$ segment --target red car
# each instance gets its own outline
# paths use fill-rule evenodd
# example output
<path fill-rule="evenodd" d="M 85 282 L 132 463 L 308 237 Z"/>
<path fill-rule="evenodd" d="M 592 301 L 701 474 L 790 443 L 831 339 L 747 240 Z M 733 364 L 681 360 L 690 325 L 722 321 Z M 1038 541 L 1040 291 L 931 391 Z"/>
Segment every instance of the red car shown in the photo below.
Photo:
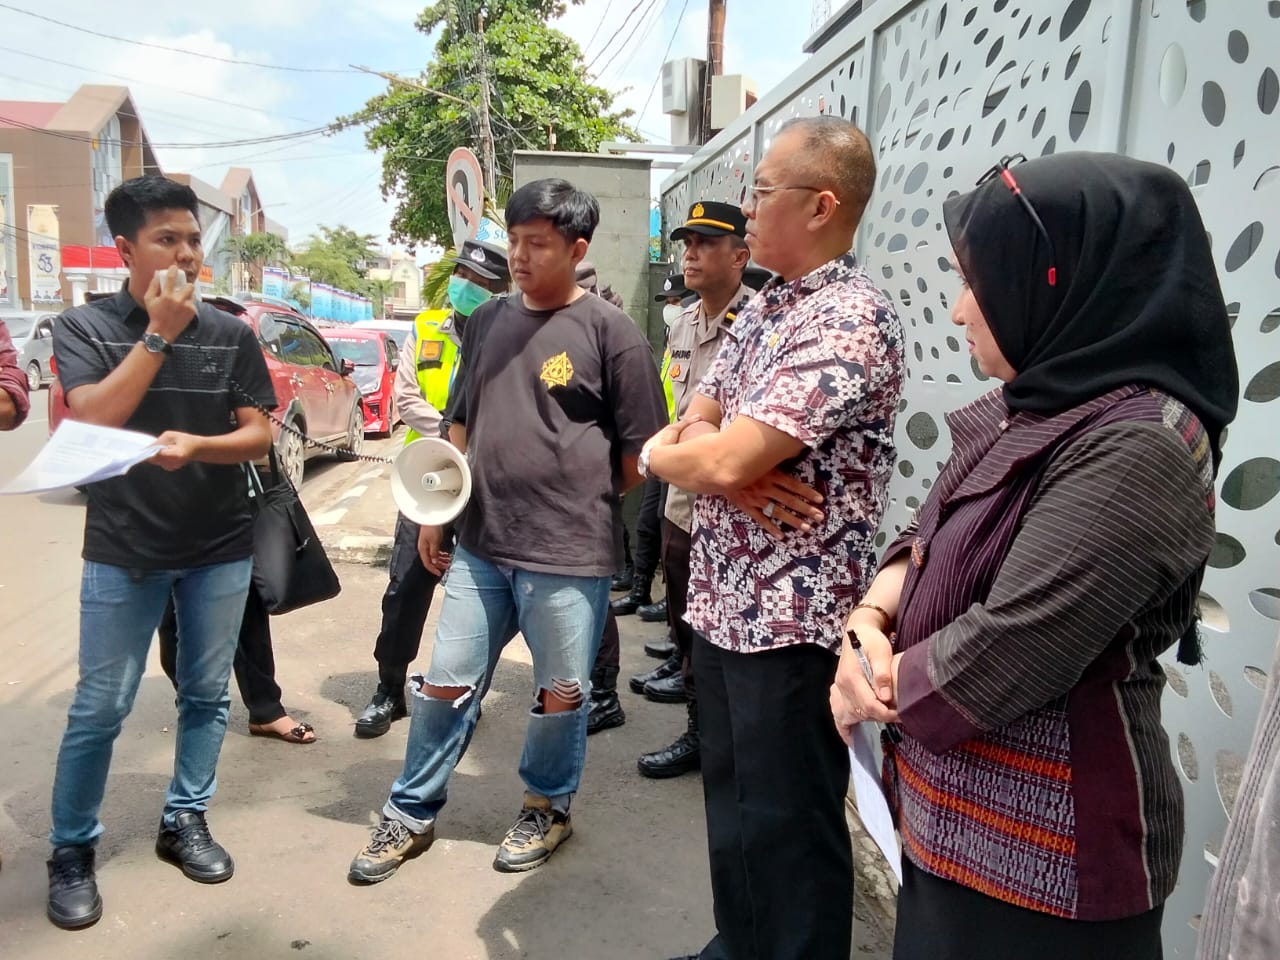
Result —
<path fill-rule="evenodd" d="M 396 344 L 383 331 L 343 327 L 327 327 L 320 330 L 340 361 L 350 361 L 354 366 L 353 378 L 363 394 L 366 433 L 385 436 L 390 434 L 398 419 L 395 408 L 393 388 L 398 360 Z"/>
<path fill-rule="evenodd" d="M 301 483 L 306 459 L 324 451 L 306 444 L 296 433 L 281 428 L 280 421 L 316 440 L 359 454 L 363 444 L 365 421 L 361 392 L 352 378 L 354 365 L 337 357 L 309 319 L 282 303 L 205 296 L 204 302 L 240 318 L 255 331 L 264 354 L 278 404 L 271 412 L 273 436 L 282 468 L 296 486 Z M 49 392 L 49 428 L 52 432 L 68 413 L 60 383 L 55 379 Z"/>

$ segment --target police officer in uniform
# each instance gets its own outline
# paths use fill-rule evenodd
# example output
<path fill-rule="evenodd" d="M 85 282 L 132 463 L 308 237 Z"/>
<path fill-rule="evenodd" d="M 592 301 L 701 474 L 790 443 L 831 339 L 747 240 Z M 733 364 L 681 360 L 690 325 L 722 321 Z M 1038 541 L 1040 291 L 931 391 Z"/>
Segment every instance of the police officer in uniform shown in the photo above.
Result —
<path fill-rule="evenodd" d="M 745 242 L 746 218 L 738 206 L 705 200 L 692 205 L 686 223 L 672 232 L 671 239 L 684 241 L 683 284 L 701 297 L 670 325 L 664 375 L 674 401 L 676 418 L 684 414 L 701 380 L 711 366 L 738 310 L 755 294 L 742 280 L 751 256 Z M 684 620 L 687 601 L 693 495 L 670 485 L 662 525 L 662 564 L 667 586 L 669 628 L 678 648 L 671 659 L 651 672 L 632 679 L 633 690 L 638 684 L 647 698 L 660 702 L 687 701 L 687 729 L 671 745 L 639 757 L 638 770 L 648 778 L 674 777 L 701 766 L 696 693 L 689 659 L 693 638 L 692 628 Z"/>
<path fill-rule="evenodd" d="M 442 416 L 454 378 L 466 319 L 481 304 L 509 287 L 510 276 L 505 247 L 487 241 L 464 241 L 447 289 L 452 311 L 442 322 L 421 314 L 401 350 L 394 388 L 396 407 L 409 429 L 406 442 L 422 437 L 440 437 L 448 430 Z M 382 622 L 374 653 L 379 669 L 379 683 L 372 700 L 355 722 L 355 735 L 364 739 L 385 735 L 393 721 L 407 716 L 405 689 L 409 665 L 415 659 L 438 578 L 424 568 L 417 549 L 419 525 L 398 514 L 387 587 L 382 600 Z"/>

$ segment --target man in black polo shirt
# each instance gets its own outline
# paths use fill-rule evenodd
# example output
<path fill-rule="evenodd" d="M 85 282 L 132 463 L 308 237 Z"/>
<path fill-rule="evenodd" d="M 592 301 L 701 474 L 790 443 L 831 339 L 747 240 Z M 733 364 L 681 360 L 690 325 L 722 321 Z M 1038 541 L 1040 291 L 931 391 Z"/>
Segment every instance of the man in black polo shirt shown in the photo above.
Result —
<path fill-rule="evenodd" d="M 164 448 L 152 459 L 121 477 L 90 484 L 83 555 L 79 679 L 59 753 L 53 790 L 48 915 L 56 925 L 69 929 L 93 924 L 103 912 L 94 874 L 94 847 L 103 828 L 98 819 L 115 738 L 132 707 L 154 632 L 172 592 L 182 632 L 177 662 L 178 712 L 174 775 L 168 789 L 155 852 L 194 880 L 211 884 L 231 878 L 233 861 L 210 836 L 205 818 L 229 711 L 228 681 L 251 573 L 252 527 L 243 463 L 266 455 L 272 440 L 268 421 L 252 404 L 271 408 L 276 402 L 260 347 L 250 327 L 229 314 L 197 302 L 195 284 L 203 259 L 196 195 L 188 187 L 156 176 L 129 180 L 112 191 L 105 204 L 106 219 L 131 278 L 115 297 L 70 309 L 55 326 L 54 353 L 73 419 L 156 434 Z"/>
<path fill-rule="evenodd" d="M 498 850 L 493 867 L 506 873 L 540 866 L 571 833 L 568 805 L 578 786 L 585 758 L 590 673 L 605 621 L 611 576 L 621 565 L 620 494 L 640 481 L 635 463 L 647 433 L 666 422 L 662 392 L 649 343 L 624 312 L 576 286 L 575 275 L 599 220 L 597 201 L 561 179 L 529 183 L 513 194 L 506 208 L 511 274 L 521 293 L 494 299 L 475 310 L 464 333 L 461 375 L 450 396 L 451 440 L 468 455 L 474 481 L 471 500 L 460 517 L 428 674 L 410 679 L 415 701 L 403 769 L 383 809 L 383 820 L 350 866 L 349 880 L 370 884 L 390 877 L 405 859 L 429 847 L 454 767 L 464 752 L 501 651 L 519 630 L 532 653 L 534 680 L 520 773 L 525 786 L 523 808 Z M 428 570 L 442 569 L 442 529 L 423 526 L 418 549 Z"/>

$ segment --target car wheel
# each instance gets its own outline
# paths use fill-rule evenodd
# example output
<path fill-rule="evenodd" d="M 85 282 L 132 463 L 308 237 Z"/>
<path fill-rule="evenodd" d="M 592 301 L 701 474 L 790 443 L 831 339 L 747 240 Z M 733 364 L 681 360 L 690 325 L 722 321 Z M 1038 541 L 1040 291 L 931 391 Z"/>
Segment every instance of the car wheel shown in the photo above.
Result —
<path fill-rule="evenodd" d="M 364 440 L 364 416 L 361 404 L 357 401 L 353 405 L 349 421 L 347 438 L 344 449 L 352 455 L 357 457 L 362 452 Z"/>
<path fill-rule="evenodd" d="M 300 488 L 303 478 L 305 466 L 305 446 L 301 437 L 289 430 L 281 430 L 276 446 L 281 469 L 291 484 L 296 488 Z"/>
<path fill-rule="evenodd" d="M 42 383 L 42 375 L 40 366 L 37 361 L 33 361 L 26 367 L 26 374 L 30 391 L 38 391 Z"/>

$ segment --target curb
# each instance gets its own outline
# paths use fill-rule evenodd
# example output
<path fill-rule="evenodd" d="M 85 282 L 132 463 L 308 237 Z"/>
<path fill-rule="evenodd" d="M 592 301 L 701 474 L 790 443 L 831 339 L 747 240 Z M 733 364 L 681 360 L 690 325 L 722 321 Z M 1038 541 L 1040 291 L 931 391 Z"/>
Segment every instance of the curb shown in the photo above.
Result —
<path fill-rule="evenodd" d="M 328 535 L 321 533 L 320 537 L 326 553 L 331 563 L 357 564 L 386 567 L 389 563 L 393 545 L 393 536 L 383 536 L 340 534 L 335 533 Z"/>

